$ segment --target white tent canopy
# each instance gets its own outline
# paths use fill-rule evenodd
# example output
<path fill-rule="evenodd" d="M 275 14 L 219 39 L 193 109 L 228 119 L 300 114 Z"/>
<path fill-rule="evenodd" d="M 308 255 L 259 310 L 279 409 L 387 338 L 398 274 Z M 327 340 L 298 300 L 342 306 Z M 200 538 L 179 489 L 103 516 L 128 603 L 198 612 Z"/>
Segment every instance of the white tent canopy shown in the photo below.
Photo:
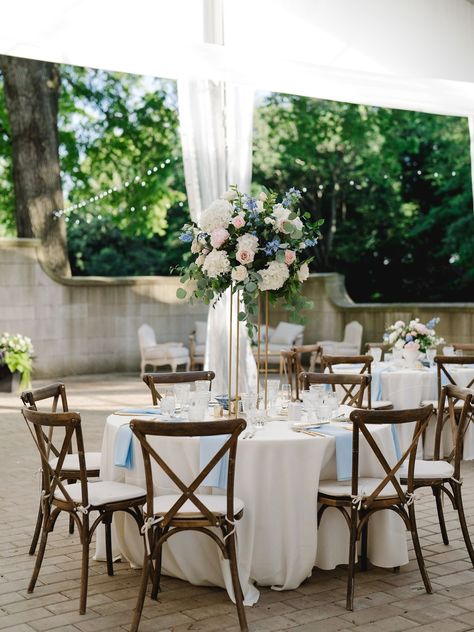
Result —
<path fill-rule="evenodd" d="M 203 25 L 211 12 L 221 14 L 221 3 L 213 0 L 105 0 L 44 0 L 19 0 L 2 6 L 2 21 L 5 31 L 0 42 L 1 53 L 106 69 L 176 78 L 201 78 L 230 81 L 253 88 L 444 114 L 474 115 L 474 6 L 467 0 L 296 0 L 223 0 L 224 45 L 204 43 Z"/>

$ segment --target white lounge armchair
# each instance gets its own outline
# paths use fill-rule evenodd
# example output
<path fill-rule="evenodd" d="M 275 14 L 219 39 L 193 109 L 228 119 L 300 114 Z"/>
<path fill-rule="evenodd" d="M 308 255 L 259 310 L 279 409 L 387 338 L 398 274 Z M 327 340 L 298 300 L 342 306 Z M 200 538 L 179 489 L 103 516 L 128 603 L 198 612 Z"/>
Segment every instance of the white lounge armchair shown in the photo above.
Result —
<path fill-rule="evenodd" d="M 345 326 L 344 338 L 342 341 L 326 340 L 317 342 L 323 349 L 323 353 L 326 355 L 337 355 L 342 356 L 359 355 L 360 353 L 362 341 L 363 329 L 362 325 L 356 321 L 352 321 Z"/>
<path fill-rule="evenodd" d="M 185 365 L 185 370 L 189 371 L 190 359 L 188 349 L 181 343 L 173 342 L 157 344 L 156 341 L 155 333 L 151 326 L 147 324 L 142 324 L 138 330 L 138 334 L 141 356 L 141 377 L 144 373 L 147 365 L 152 367 L 171 366 L 172 371 L 176 372 L 178 365 Z"/>
<path fill-rule="evenodd" d="M 274 365 L 278 364 L 282 373 L 284 364 L 282 359 L 281 352 L 285 352 L 289 351 L 295 346 L 299 346 L 303 344 L 304 329 L 304 325 L 295 324 L 281 321 L 276 328 L 268 327 L 268 365 Z M 263 369 L 264 361 L 264 355 L 266 347 L 265 334 L 265 327 L 261 328 L 261 341 L 260 345 L 261 361 L 261 369 Z M 253 349 L 254 356 L 257 358 L 257 348 L 256 345 Z"/>
<path fill-rule="evenodd" d="M 206 344 L 207 338 L 207 321 L 195 321 L 195 329 L 189 336 L 189 341 L 191 364 L 191 370 L 195 370 L 204 366 Z"/>

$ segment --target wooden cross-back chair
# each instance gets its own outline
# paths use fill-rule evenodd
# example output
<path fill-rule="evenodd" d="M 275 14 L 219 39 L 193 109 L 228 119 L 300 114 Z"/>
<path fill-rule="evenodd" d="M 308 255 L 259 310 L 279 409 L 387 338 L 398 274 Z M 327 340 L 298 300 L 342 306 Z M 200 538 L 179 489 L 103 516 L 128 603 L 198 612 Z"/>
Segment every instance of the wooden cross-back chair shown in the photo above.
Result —
<path fill-rule="evenodd" d="M 329 384 L 332 391 L 337 393 L 336 386 L 340 387 L 339 394 L 341 397 L 339 403 L 360 408 L 363 404 L 364 394 L 373 376 L 367 374 L 319 373 L 303 372 L 299 374 L 300 383 L 304 390 L 308 390 L 311 384 Z"/>
<path fill-rule="evenodd" d="M 299 387 L 298 376 L 305 369 L 302 365 L 302 354 L 310 354 L 310 362 L 309 371 L 314 371 L 316 357 L 320 356 L 322 352 L 321 346 L 317 344 L 313 344 L 311 345 L 307 345 L 293 346 L 289 351 L 281 351 L 281 357 L 283 373 L 286 373 L 292 392 L 292 399 L 299 399 Z"/>
<path fill-rule="evenodd" d="M 359 374 L 364 375 L 372 375 L 372 369 L 373 357 L 369 354 L 368 355 L 348 356 L 323 355 L 321 361 L 321 367 L 324 372 L 327 369 L 330 373 L 334 373 L 334 367 L 341 364 L 360 365 Z M 367 395 L 362 404 L 362 408 L 393 409 L 393 404 L 389 401 L 372 401 L 372 379 L 368 384 L 366 389 Z"/>
<path fill-rule="evenodd" d="M 35 389 L 23 391 L 20 396 L 22 401 L 25 406 L 34 410 L 38 410 L 38 405 L 47 402 L 51 412 L 57 412 L 59 403 L 63 412 L 69 412 L 65 383 L 57 382 Z M 77 480 L 79 475 L 79 465 L 78 454 L 73 454 L 72 447 L 64 461 L 61 475 L 70 482 Z M 91 478 L 99 477 L 100 469 L 101 453 L 93 452 L 85 453 L 87 476 Z M 44 438 L 46 442 L 47 454 L 54 468 L 60 451 L 54 443 L 53 426 L 50 426 Z M 29 555 L 34 555 L 40 534 L 43 518 L 42 503 L 40 499 L 35 529 L 29 551 Z M 71 517 L 68 531 L 72 534 L 74 530 L 74 522 Z"/>
<path fill-rule="evenodd" d="M 108 574 L 112 574 L 111 524 L 114 512 L 123 511 L 131 515 L 140 529 L 144 525 L 140 508 L 145 503 L 145 490 L 136 486 L 110 481 L 88 482 L 80 415 L 75 412 L 39 412 L 33 409 L 23 408 L 22 413 L 40 456 L 43 475 L 42 505 L 43 521 L 40 544 L 32 576 L 27 591 L 33 592 L 43 561 L 49 533 L 53 531 L 57 519 L 61 512 L 66 512 L 74 521 L 78 530 L 82 546 L 82 556 L 79 613 L 84 614 L 86 610 L 89 558 L 89 548 L 94 531 L 100 523 L 104 523 L 106 528 L 106 539 Z M 72 483 L 64 482 L 63 466 L 75 440 L 79 465 L 78 482 Z M 53 466 L 49 458 L 46 438 L 50 428 L 62 431 L 63 437 L 56 462 Z M 90 525 L 90 511 L 99 514 Z"/>
<path fill-rule="evenodd" d="M 247 427 L 244 419 L 231 419 L 224 421 L 177 423 L 163 422 L 159 423 L 134 419 L 129 423 L 142 448 L 146 480 L 147 501 L 144 509 L 146 549 L 142 573 L 142 579 L 131 631 L 136 632 L 140 622 L 149 576 L 153 577 L 151 595 L 152 599 L 156 599 L 160 588 L 162 545 L 174 534 L 188 530 L 198 531 L 212 538 L 225 558 L 229 560 L 233 587 L 241 630 L 248 630 L 243 603 L 243 595 L 238 575 L 235 533 L 235 521 L 242 517 L 244 508 L 243 502 L 234 496 L 235 465 L 238 435 Z M 199 437 L 223 435 L 223 443 L 216 453 L 190 484 L 184 482 L 160 455 L 159 442 L 150 443 L 150 439 L 156 437 Z M 227 495 L 198 494 L 197 489 L 219 461 L 228 452 Z M 177 487 L 177 494 L 155 496 L 152 467 L 155 463 Z M 215 526 L 222 531 L 223 540 L 209 529 Z"/>
<path fill-rule="evenodd" d="M 474 390 L 460 388 L 451 384 L 442 388 L 437 417 L 433 460 L 419 460 L 415 461 L 414 480 L 415 489 L 426 487 L 431 488 L 435 498 L 438 516 L 443 543 L 448 545 L 449 541 L 444 517 L 442 497 L 444 493 L 450 500 L 457 513 L 467 551 L 474 567 L 474 549 L 470 538 L 463 506 L 462 491 L 461 463 L 463 456 L 464 440 L 467 430 L 474 421 Z M 443 430 L 448 424 L 453 446 L 448 456 L 444 456 L 442 446 Z M 463 407 L 459 411 L 459 403 Z"/>
<path fill-rule="evenodd" d="M 346 483 L 329 480 L 320 481 L 318 493 L 318 501 L 321 505 L 318 514 L 318 526 L 325 511 L 330 507 L 335 508 L 341 512 L 348 526 L 350 535 L 346 608 L 353 611 L 356 548 L 357 542 L 361 539 L 361 570 L 367 569 L 367 545 L 368 521 L 375 512 L 385 509 L 391 509 L 400 517 L 411 534 L 419 568 L 426 591 L 431 594 L 432 589 L 425 567 L 417 530 L 414 506 L 414 487 L 413 478 L 417 448 L 420 439 L 432 413 L 432 405 L 417 409 L 389 411 L 354 410 L 349 417 L 353 423 L 352 436 L 352 479 Z M 402 424 L 416 422 L 416 423 L 410 445 L 393 465 L 388 462 L 366 424 Z M 379 478 L 359 478 L 359 457 L 360 435 L 365 439 L 371 451 L 375 456 L 385 474 Z M 402 485 L 399 481 L 399 470 L 408 458 L 407 485 Z"/>
<path fill-rule="evenodd" d="M 467 355 L 472 356 L 474 356 L 474 344 L 470 343 L 453 343 L 453 349 L 455 353 L 461 352 L 461 356 Z"/>
<path fill-rule="evenodd" d="M 447 379 L 450 384 L 457 386 L 456 381 L 452 375 L 453 366 L 454 367 L 467 364 L 474 364 L 474 355 L 460 356 L 449 356 L 439 355 L 435 356 L 434 361 L 437 368 L 437 378 L 438 400 L 439 402 L 441 395 L 443 379 Z M 474 384 L 474 376 L 465 387 L 468 388 L 472 388 Z"/>
<path fill-rule="evenodd" d="M 150 390 L 154 406 L 163 398 L 156 388 L 156 384 L 172 385 L 176 384 L 187 383 L 198 381 L 209 381 L 209 391 L 211 390 L 212 382 L 215 377 L 215 373 L 212 371 L 189 371 L 176 373 L 175 372 L 153 373 L 145 373 L 143 376 L 143 380 Z"/>

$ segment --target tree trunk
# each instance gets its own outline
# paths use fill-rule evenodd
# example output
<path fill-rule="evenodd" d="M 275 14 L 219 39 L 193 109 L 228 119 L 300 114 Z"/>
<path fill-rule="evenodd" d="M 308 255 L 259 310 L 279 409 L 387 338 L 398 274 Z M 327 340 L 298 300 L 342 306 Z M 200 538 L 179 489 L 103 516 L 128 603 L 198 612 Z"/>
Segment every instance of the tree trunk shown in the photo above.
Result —
<path fill-rule="evenodd" d="M 53 216 L 53 211 L 64 208 L 60 174 L 57 121 L 60 80 L 58 66 L 50 63 L 0 55 L 0 69 L 3 74 L 6 104 L 11 128 L 17 232 L 19 237 L 35 237 L 41 240 L 46 263 L 51 270 L 61 276 L 71 276 L 67 250 L 66 228 L 63 217 L 57 218 Z"/>

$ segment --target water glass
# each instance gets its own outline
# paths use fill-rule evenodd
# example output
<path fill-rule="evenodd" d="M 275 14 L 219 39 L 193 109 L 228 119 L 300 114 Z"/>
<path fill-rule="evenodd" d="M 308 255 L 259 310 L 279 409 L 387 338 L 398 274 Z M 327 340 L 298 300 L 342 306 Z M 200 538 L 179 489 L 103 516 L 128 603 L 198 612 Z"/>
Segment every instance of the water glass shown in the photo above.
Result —
<path fill-rule="evenodd" d="M 255 428 L 263 428 L 267 417 L 266 412 L 263 408 L 254 408 L 249 414 L 250 420 L 250 424 Z"/>
<path fill-rule="evenodd" d="M 382 348 L 380 347 L 371 347 L 368 352 L 368 355 L 372 356 L 373 358 L 374 363 L 377 363 L 381 361 L 382 353 Z"/>
<path fill-rule="evenodd" d="M 430 367 L 433 367 L 434 363 L 434 359 L 437 353 L 436 348 L 430 348 L 426 350 L 426 355 L 428 362 L 429 360 Z"/>
<path fill-rule="evenodd" d="M 189 409 L 188 416 L 190 421 L 203 421 L 206 416 L 209 400 L 209 396 L 208 392 L 195 392 L 191 398 L 189 404 Z"/>
<path fill-rule="evenodd" d="M 288 408 L 288 404 L 290 403 L 291 399 L 291 385 L 289 384 L 283 384 L 280 389 L 280 398 L 281 406 L 282 410 L 287 410 Z"/>
<path fill-rule="evenodd" d="M 245 393 L 240 396 L 241 400 L 242 412 L 247 413 L 251 411 L 256 408 L 256 394 L 252 393 Z"/>
<path fill-rule="evenodd" d="M 198 392 L 208 392 L 209 390 L 209 384 L 207 380 L 199 380 L 194 382 L 195 386 L 195 391 Z"/>
<path fill-rule="evenodd" d="M 446 356 L 454 356 L 455 354 L 454 347 L 452 346 L 444 346 L 443 349 L 443 354 Z"/>
<path fill-rule="evenodd" d="M 288 404 L 288 417 L 289 421 L 293 422 L 297 422 L 301 421 L 302 413 L 302 406 L 300 402 L 291 402 L 291 400 Z"/>
<path fill-rule="evenodd" d="M 385 356 L 385 360 L 387 363 L 391 363 L 393 360 L 393 354 L 390 352 L 386 352 L 384 358 Z"/>
<path fill-rule="evenodd" d="M 325 395 L 323 406 L 328 406 L 330 410 L 330 417 L 332 418 L 336 416 L 338 411 L 339 405 L 337 394 L 333 392 L 331 392 Z"/>
<path fill-rule="evenodd" d="M 169 416 L 173 417 L 175 412 L 176 403 L 175 400 L 174 391 L 170 390 L 162 391 L 162 398 L 160 401 L 160 408 L 162 413 Z"/>
<path fill-rule="evenodd" d="M 174 387 L 174 392 L 176 403 L 180 407 L 182 411 L 187 411 L 188 407 L 190 395 L 190 391 L 191 385 L 188 383 L 184 383 L 182 384 L 176 384 Z"/>

